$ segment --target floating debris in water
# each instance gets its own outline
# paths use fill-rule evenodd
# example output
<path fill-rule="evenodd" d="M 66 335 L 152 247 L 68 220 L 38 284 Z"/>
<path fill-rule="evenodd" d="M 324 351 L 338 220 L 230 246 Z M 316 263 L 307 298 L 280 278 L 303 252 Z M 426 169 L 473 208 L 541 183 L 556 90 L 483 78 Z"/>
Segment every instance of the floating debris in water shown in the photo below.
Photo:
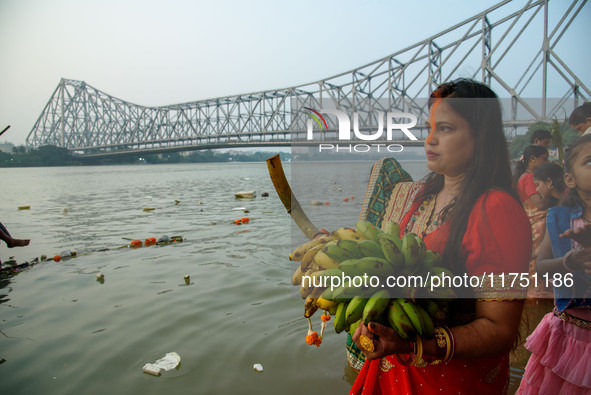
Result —
<path fill-rule="evenodd" d="M 262 372 L 263 370 L 263 366 L 261 364 L 257 363 L 253 365 L 253 369 L 258 372 Z"/>
<path fill-rule="evenodd" d="M 158 360 L 153 363 L 148 363 L 142 367 L 144 372 L 159 377 L 161 370 L 168 371 L 174 369 L 180 364 L 181 358 L 179 354 L 175 352 L 169 352 L 164 357 Z"/>

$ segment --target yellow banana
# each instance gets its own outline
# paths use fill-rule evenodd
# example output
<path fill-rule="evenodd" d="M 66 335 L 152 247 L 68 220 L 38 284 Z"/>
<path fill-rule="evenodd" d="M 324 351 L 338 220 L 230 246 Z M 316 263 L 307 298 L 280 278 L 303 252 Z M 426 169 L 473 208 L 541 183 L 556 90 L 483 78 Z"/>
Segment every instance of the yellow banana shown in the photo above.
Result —
<path fill-rule="evenodd" d="M 333 232 L 334 235 L 340 239 L 353 240 L 357 241 L 366 239 L 362 234 L 355 229 L 353 228 L 346 227 L 342 227 Z"/>
<path fill-rule="evenodd" d="M 307 242 L 295 248 L 290 255 L 289 259 L 293 261 L 301 261 L 305 254 L 312 248 L 317 245 L 326 243 L 332 239 L 329 235 L 323 235 Z"/>
<path fill-rule="evenodd" d="M 293 274 L 291 279 L 292 283 L 292 285 L 301 285 L 302 281 L 302 277 L 304 273 L 303 271 L 302 271 L 300 266 L 298 266 Z"/>
<path fill-rule="evenodd" d="M 320 268 L 325 269 L 338 268 L 339 264 L 340 263 L 336 261 L 330 257 L 321 250 L 317 252 L 316 253 L 314 257 L 314 261 Z"/>
<path fill-rule="evenodd" d="M 309 249 L 303 257 L 300 264 L 303 271 L 307 271 L 310 268 L 314 261 L 314 257 L 317 252 L 321 250 L 324 246 L 324 244 L 319 244 Z"/>
<path fill-rule="evenodd" d="M 311 276 L 313 272 L 310 268 L 309 270 L 304 273 L 304 277 L 305 276 L 309 278 L 304 281 L 303 279 L 301 286 L 300 287 L 300 293 L 302 298 L 304 299 L 311 294 L 314 289 L 314 287 L 311 280 L 312 280 Z"/>
<path fill-rule="evenodd" d="M 317 299 L 316 304 L 317 305 L 319 309 L 326 310 L 330 310 L 333 306 L 337 306 L 339 304 L 336 302 L 327 300 L 322 297 L 321 297 Z"/>
<path fill-rule="evenodd" d="M 311 295 L 310 295 L 306 298 L 304 306 L 305 311 L 304 312 L 304 317 L 309 318 L 317 311 L 319 307 L 317 305 L 317 298 L 315 298 Z"/>

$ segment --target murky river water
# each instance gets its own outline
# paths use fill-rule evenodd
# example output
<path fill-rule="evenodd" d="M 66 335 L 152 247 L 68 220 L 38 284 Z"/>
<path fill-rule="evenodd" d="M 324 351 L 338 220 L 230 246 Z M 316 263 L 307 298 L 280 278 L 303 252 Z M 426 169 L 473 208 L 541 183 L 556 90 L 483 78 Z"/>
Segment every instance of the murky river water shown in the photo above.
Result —
<path fill-rule="evenodd" d="M 18 263 L 43 255 L 52 256 L 66 250 L 77 251 L 78 257 L 57 262 L 41 263 L 0 284 L 0 392 L 4 394 L 165 394 L 295 394 L 348 393 L 354 375 L 345 362 L 344 336 L 329 330 L 320 349 L 304 343 L 307 327 L 301 301 L 290 285 L 292 266 L 287 258 L 291 249 L 291 236 L 304 240 L 279 201 L 270 181 L 265 162 L 179 165 L 0 169 L 2 192 L 0 219 L 15 237 L 33 239 L 29 247 L 10 249 L 0 246 L 0 256 L 4 262 L 12 255 Z M 329 229 L 355 224 L 372 167 L 370 162 L 348 163 L 296 164 L 314 169 L 316 176 L 307 188 L 293 190 L 315 225 Z M 142 373 L 142 366 L 175 350 L 182 358 L 179 368 L 156 377 Z M 136 249 L 120 248 L 133 239 L 182 235 L 184 242 Z M 416 180 L 425 173 L 423 162 L 404 164 Z M 235 200 L 234 191 L 257 190 L 256 199 Z M 250 223 L 238 226 L 231 222 L 248 215 Z M 311 200 L 330 201 L 329 206 L 309 206 Z M 252 369 L 256 362 L 265 368 L 260 374 Z M 105 275 L 104 283 L 96 281 L 99 271 Z M 284 164 L 288 177 L 294 165 Z M 249 213 L 231 210 L 243 206 Z M 183 276 L 190 275 L 191 283 L 186 285 Z M 30 204 L 30 210 L 16 209 Z M 356 197 L 345 203 L 343 197 Z"/>

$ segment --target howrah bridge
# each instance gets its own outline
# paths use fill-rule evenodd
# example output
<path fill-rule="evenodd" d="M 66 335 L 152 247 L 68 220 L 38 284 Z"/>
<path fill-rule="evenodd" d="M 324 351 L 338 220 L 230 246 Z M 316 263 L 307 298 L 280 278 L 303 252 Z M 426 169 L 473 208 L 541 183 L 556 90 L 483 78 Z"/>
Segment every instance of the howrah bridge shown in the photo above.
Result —
<path fill-rule="evenodd" d="M 359 130 L 369 132 L 375 129 L 378 122 L 376 114 L 395 110 L 416 115 L 418 120 L 413 132 L 419 140 L 410 140 L 401 132 L 391 144 L 420 145 L 424 144 L 425 99 L 440 83 L 459 77 L 473 78 L 489 85 L 503 99 L 504 121 L 507 137 L 513 137 L 530 124 L 539 121 L 564 120 L 572 109 L 591 97 L 590 87 L 568 65 L 580 53 L 573 44 L 564 41 L 574 23 L 588 23 L 591 9 L 586 0 L 563 1 L 551 0 L 510 1 L 506 0 L 435 35 L 380 59 L 334 76 L 310 83 L 281 89 L 249 93 L 157 107 L 151 107 L 134 104 L 112 96 L 82 81 L 62 79 L 47 103 L 26 139 L 28 149 L 48 145 L 66 148 L 84 157 L 102 157 L 118 155 L 160 153 L 222 148 L 287 146 L 311 143 L 306 138 L 311 115 L 307 109 L 336 108 L 349 114 L 358 113 Z M 318 138 L 327 143 L 336 142 L 338 123 L 336 117 L 327 115 L 326 128 Z"/>

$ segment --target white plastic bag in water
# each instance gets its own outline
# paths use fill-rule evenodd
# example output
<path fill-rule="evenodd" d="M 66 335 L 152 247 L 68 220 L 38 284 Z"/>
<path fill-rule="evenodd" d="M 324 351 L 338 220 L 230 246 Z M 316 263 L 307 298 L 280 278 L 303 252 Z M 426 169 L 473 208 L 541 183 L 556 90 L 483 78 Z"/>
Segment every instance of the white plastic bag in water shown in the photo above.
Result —
<path fill-rule="evenodd" d="M 177 367 L 181 360 L 181 358 L 179 354 L 175 352 L 171 352 L 166 354 L 163 358 L 159 359 L 153 363 L 148 363 L 143 366 L 143 372 L 154 375 L 159 376 L 161 370 L 168 371 L 173 369 Z"/>

